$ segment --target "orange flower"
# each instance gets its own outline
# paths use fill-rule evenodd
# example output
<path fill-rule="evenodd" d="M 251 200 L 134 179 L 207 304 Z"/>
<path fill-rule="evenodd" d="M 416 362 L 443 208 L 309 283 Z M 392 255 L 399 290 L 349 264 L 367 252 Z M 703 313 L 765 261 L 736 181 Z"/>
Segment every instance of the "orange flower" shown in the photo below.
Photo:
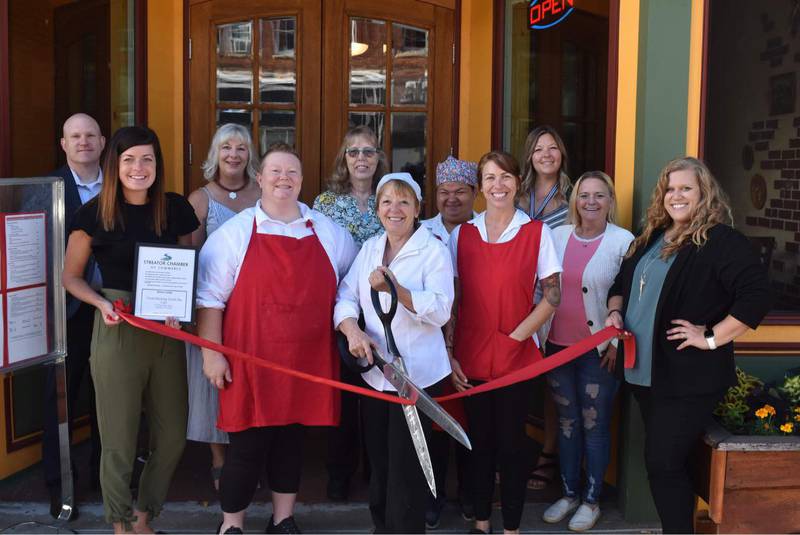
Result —
<path fill-rule="evenodd" d="M 784 432 L 785 433 L 792 433 L 793 429 L 793 425 L 790 421 L 780 426 L 780 430 Z"/>

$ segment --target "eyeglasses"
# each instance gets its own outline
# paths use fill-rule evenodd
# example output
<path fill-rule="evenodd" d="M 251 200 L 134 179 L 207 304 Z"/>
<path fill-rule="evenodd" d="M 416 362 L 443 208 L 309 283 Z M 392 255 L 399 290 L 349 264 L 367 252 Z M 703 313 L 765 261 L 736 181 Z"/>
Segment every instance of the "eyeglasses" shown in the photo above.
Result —
<path fill-rule="evenodd" d="M 348 157 L 355 159 L 361 154 L 366 158 L 372 158 L 376 156 L 380 152 L 376 149 L 371 147 L 366 147 L 364 148 L 351 148 L 346 150 L 345 153 Z"/>

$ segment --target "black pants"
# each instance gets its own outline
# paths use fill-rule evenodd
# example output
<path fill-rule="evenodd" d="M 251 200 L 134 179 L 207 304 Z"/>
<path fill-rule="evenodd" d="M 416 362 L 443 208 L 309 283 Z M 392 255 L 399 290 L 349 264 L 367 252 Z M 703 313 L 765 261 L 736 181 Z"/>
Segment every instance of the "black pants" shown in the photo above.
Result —
<path fill-rule="evenodd" d="M 654 397 L 649 388 L 629 385 L 639 404 L 645 426 L 645 461 L 651 491 L 664 533 L 693 533 L 694 491 L 688 467 L 689 455 L 711 419 L 713 409 L 723 396 L 722 392 L 708 395 L 688 397 Z"/>
<path fill-rule="evenodd" d="M 83 302 L 76 312 L 67 322 L 66 334 L 67 339 L 66 377 L 68 413 L 70 420 L 70 432 L 75 415 L 75 406 L 82 384 L 89 389 L 90 401 L 91 449 L 91 472 L 98 473 L 101 448 L 97 424 L 94 389 L 89 368 L 90 347 L 95 308 Z M 48 487 L 59 487 L 61 480 L 60 456 L 58 430 L 56 366 L 48 366 L 44 392 L 43 409 L 42 461 L 45 481 Z"/>
<path fill-rule="evenodd" d="M 458 498 L 461 503 L 472 504 L 467 483 L 470 451 L 457 442 L 446 432 L 434 430 L 429 446 L 435 477 L 439 502 L 443 503 L 446 498 L 445 492 L 451 445 L 455 448 L 455 460 L 458 489 Z M 433 506 L 434 502 L 433 496 L 429 494 L 429 508 Z"/>
<path fill-rule="evenodd" d="M 364 397 L 362 403 L 366 446 L 371 467 L 369 501 L 370 511 L 377 533 L 425 533 L 424 516 L 430 491 L 418 459 L 401 406 L 377 399 Z M 420 418 L 426 440 L 430 445 L 432 430 L 432 421 L 420 412 Z M 438 383 L 425 390 L 431 395 L 436 395 L 440 389 Z"/>
<path fill-rule="evenodd" d="M 494 490 L 495 467 L 499 465 L 501 498 L 504 529 L 515 530 L 519 528 L 524 505 L 527 477 L 531 460 L 526 447 L 525 421 L 532 385 L 530 380 L 507 387 L 465 398 L 465 406 L 473 449 L 470 455 L 470 486 L 475 505 L 476 520 L 489 520 L 491 515 L 491 503 Z"/>
<path fill-rule="evenodd" d="M 233 513 L 246 509 L 251 502 L 262 474 L 265 468 L 270 491 L 281 493 L 298 493 L 302 468 L 303 445 L 305 432 L 305 427 L 297 424 L 283 426 L 257 427 L 238 432 L 229 432 L 229 445 L 226 450 L 226 457 L 220 481 L 220 502 L 222 510 L 227 513 Z"/>
<path fill-rule="evenodd" d="M 340 424 L 336 427 L 331 427 L 327 433 L 328 443 L 328 452 L 327 467 L 329 479 L 344 483 L 348 481 L 358 468 L 361 441 L 360 418 L 360 395 L 342 390 L 341 395 L 341 403 Z M 356 373 L 346 366 L 341 365 L 341 380 L 347 384 L 359 386 L 366 386 L 360 374 Z"/>

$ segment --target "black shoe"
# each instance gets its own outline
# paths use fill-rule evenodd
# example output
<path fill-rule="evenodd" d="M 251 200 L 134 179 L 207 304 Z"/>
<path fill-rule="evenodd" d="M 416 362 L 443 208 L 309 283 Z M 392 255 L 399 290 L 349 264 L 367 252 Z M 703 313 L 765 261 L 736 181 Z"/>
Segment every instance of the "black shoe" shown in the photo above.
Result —
<path fill-rule="evenodd" d="M 274 524 L 274 517 L 271 516 L 264 533 L 271 534 L 300 534 L 301 532 L 295 522 L 293 516 L 288 517 L 283 520 L 277 525 Z"/>
<path fill-rule="evenodd" d="M 333 501 L 347 501 L 349 492 L 349 479 L 346 478 L 342 479 L 335 479 L 331 478 L 328 482 L 327 487 L 327 498 Z"/>
<path fill-rule="evenodd" d="M 48 489 L 50 496 L 50 514 L 54 519 L 58 519 L 63 509 L 61 490 L 60 486 L 50 486 Z M 74 504 L 68 521 L 73 521 L 77 519 L 79 515 L 79 508 Z"/>
<path fill-rule="evenodd" d="M 222 535 L 234 535 L 243 534 L 243 533 L 242 529 L 236 526 L 230 526 L 229 528 L 225 530 Z M 219 534 L 223 524 L 223 522 L 221 522 L 218 526 L 216 533 Z"/>
<path fill-rule="evenodd" d="M 446 503 L 445 498 L 438 498 L 430 500 L 428 509 L 425 514 L 425 520 L 426 528 L 430 530 L 434 530 L 438 528 L 440 524 L 441 513 Z"/>
<path fill-rule="evenodd" d="M 461 501 L 460 504 L 461 515 L 464 520 L 468 522 L 472 522 L 475 521 L 475 512 L 474 505 L 465 501 Z"/>

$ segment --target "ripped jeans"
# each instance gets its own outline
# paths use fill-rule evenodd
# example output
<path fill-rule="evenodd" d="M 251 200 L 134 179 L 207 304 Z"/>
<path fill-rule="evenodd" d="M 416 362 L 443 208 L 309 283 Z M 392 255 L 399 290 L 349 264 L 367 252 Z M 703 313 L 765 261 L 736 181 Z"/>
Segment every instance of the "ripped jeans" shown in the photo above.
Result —
<path fill-rule="evenodd" d="M 610 424 L 613 402 L 619 383 L 614 374 L 601 367 L 598 350 L 594 349 L 569 363 L 553 370 L 547 374 L 547 380 L 558 411 L 559 421 L 558 439 L 561 477 L 564 496 L 570 498 L 580 496 L 585 503 L 596 504 L 601 493 L 610 453 Z M 547 341 L 546 354 L 551 355 L 565 348 Z M 585 486 L 581 488 L 581 468 L 584 459 L 587 479 Z"/>

